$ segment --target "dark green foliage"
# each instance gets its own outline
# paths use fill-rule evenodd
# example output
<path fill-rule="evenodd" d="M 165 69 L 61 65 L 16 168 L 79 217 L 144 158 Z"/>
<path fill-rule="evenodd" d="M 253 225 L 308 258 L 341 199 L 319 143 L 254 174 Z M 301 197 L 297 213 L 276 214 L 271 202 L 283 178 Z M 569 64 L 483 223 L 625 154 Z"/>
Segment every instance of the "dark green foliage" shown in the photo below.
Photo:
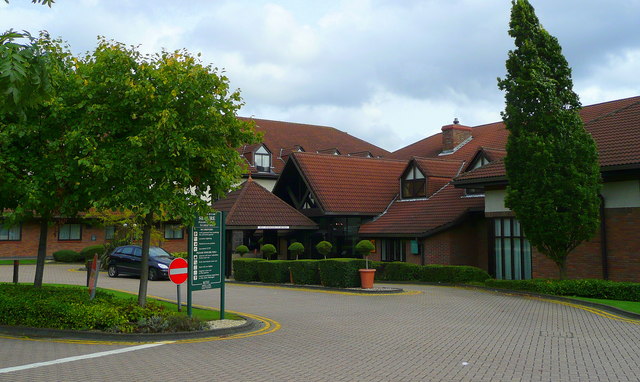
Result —
<path fill-rule="evenodd" d="M 257 269 L 259 278 L 261 282 L 270 283 L 288 283 L 290 280 L 289 266 L 294 261 L 284 260 L 275 260 L 271 261 L 262 261 L 257 263 Z"/>
<path fill-rule="evenodd" d="M 293 261 L 288 265 L 292 273 L 293 279 L 294 284 L 315 285 L 320 285 L 320 277 L 317 260 L 296 260 L 298 261 Z"/>
<path fill-rule="evenodd" d="M 422 267 L 419 265 L 403 262 L 393 262 L 389 263 L 383 263 L 383 266 L 381 270 L 377 270 L 376 275 L 379 280 L 398 281 L 407 281 L 418 280 L 421 272 Z"/>
<path fill-rule="evenodd" d="M 418 276 L 418 280 L 425 282 L 458 283 L 483 282 L 491 277 L 487 272 L 479 268 L 468 266 L 458 266 L 436 265 L 427 265 L 421 267 Z"/>
<path fill-rule="evenodd" d="M 327 254 L 328 256 L 331 251 L 332 247 L 332 245 L 330 242 L 326 241 L 322 241 L 317 244 L 316 245 L 316 249 L 326 260 Z"/>
<path fill-rule="evenodd" d="M 83 260 L 93 260 L 95 254 L 97 254 L 100 258 L 105 252 L 105 246 L 103 245 L 94 245 L 83 248 L 80 252 L 80 254 L 83 258 Z"/>
<path fill-rule="evenodd" d="M 371 241 L 369 240 L 361 240 L 356 244 L 355 249 L 357 253 L 363 256 L 369 256 L 374 249 L 375 251 L 375 247 Z"/>
<path fill-rule="evenodd" d="M 60 262 L 68 263 L 77 262 L 83 262 L 85 259 L 82 254 L 72 250 L 60 250 L 53 253 L 52 255 L 55 261 Z"/>
<path fill-rule="evenodd" d="M 261 247 L 261 250 L 265 259 L 269 259 L 276 253 L 276 249 L 274 245 L 270 244 L 266 244 Z"/>
<path fill-rule="evenodd" d="M 264 262 L 264 259 L 250 258 L 242 258 L 238 259 L 234 259 L 232 263 L 233 265 L 233 269 L 234 279 L 237 281 L 251 282 L 252 281 L 259 281 L 258 270 L 257 266 L 259 262 Z"/>
<path fill-rule="evenodd" d="M 31 285 L 1 283 L 0 288 L 0 325 L 24 326 L 42 328 L 77 330 L 96 330 L 121 333 L 194 330 L 198 330 L 204 325 L 187 318 L 177 317 L 175 313 L 166 310 L 158 304 L 150 302 L 143 308 L 137 305 L 135 298 L 118 298 L 106 291 L 98 289 L 94 300 L 89 300 L 87 289 L 83 287 L 69 287 L 47 286 L 36 288 Z"/>
<path fill-rule="evenodd" d="M 617 282 L 595 279 L 561 280 L 533 279 L 535 280 L 497 280 L 491 279 L 485 281 L 485 286 L 505 289 L 518 290 L 550 295 L 567 296 L 575 296 L 580 297 L 640 302 L 640 283 L 621 282 Z"/>
<path fill-rule="evenodd" d="M 505 205 L 514 211 L 532 245 L 555 262 L 560 270 L 560 276 L 564 279 L 567 254 L 583 241 L 589 239 L 595 232 L 598 226 L 600 175 L 596 147 L 592 138 L 585 130 L 579 114 L 580 102 L 572 87 L 571 70 L 561 51 L 558 41 L 541 26 L 532 6 L 525 0 L 513 0 L 509 34 L 515 39 L 516 49 L 509 52 L 506 77 L 498 82 L 500 89 L 506 92 L 506 108 L 502 115 L 509 134 L 505 163 L 508 185 Z"/>
<path fill-rule="evenodd" d="M 365 268 L 365 260 L 357 259 L 339 258 L 334 259 L 318 260 L 318 265 L 321 282 L 323 286 L 331 287 L 350 288 L 361 286 L 359 271 L 357 270 Z"/>

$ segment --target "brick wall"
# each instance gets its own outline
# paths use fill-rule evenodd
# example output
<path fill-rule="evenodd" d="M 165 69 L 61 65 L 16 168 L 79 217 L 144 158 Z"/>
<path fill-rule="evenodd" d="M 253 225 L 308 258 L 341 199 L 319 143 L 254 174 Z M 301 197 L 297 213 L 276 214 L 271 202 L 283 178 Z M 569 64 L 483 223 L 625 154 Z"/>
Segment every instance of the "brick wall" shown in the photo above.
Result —
<path fill-rule="evenodd" d="M 56 225 L 49 227 L 47 241 L 47 256 L 51 257 L 54 252 L 64 249 L 70 249 L 78 252 L 90 245 L 103 244 L 106 242 L 105 235 L 105 229 L 102 227 L 82 224 L 82 231 L 81 240 L 62 241 L 58 239 L 58 229 Z M 17 241 L 0 241 L 0 258 L 11 258 L 16 257 L 33 258 L 37 257 L 40 230 L 38 222 L 30 222 L 22 224 L 21 236 L 21 240 Z M 187 238 L 185 233 L 184 239 L 177 239 L 165 240 L 159 245 L 170 252 L 187 251 Z"/>
<path fill-rule="evenodd" d="M 615 208 L 606 210 L 605 215 L 607 236 L 609 279 L 615 281 L 629 281 L 640 282 L 640 238 L 638 234 L 640 227 L 640 208 Z M 603 272 L 600 239 L 599 229 L 593 238 L 577 247 L 567 258 L 567 278 L 603 278 Z M 533 278 L 557 278 L 559 274 L 557 265 L 543 255 L 534 250 L 533 263 Z"/>

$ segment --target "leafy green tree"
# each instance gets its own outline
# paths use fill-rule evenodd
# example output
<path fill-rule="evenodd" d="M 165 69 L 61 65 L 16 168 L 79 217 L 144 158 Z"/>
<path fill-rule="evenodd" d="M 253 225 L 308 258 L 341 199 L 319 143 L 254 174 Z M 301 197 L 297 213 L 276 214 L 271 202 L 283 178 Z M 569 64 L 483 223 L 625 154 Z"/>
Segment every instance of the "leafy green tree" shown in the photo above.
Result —
<path fill-rule="evenodd" d="M 598 226 L 600 177 L 596 147 L 592 138 L 585 130 L 578 112 L 581 106 L 578 97 L 572 90 L 571 70 L 561 51 L 558 41 L 541 26 L 533 8 L 527 0 L 513 0 L 509 33 L 515 40 L 516 49 L 511 51 L 506 62 L 507 76 L 498 80 L 499 88 L 506 92 L 506 108 L 502 115 L 509 134 L 505 164 L 509 184 L 505 201 L 506 206 L 514 211 L 532 245 L 556 263 L 559 268 L 561 278 L 565 278 L 567 256 L 576 246 L 593 235 Z"/>
<path fill-rule="evenodd" d="M 258 140 L 252 124 L 239 120 L 235 114 L 242 105 L 239 91 L 230 91 L 227 78 L 215 68 L 201 64 L 199 60 L 185 51 L 163 52 L 152 55 L 143 55 L 138 49 L 101 38 L 95 51 L 76 62 L 76 72 L 83 85 L 80 94 L 85 115 L 76 128 L 73 143 L 83 154 L 78 160 L 82 167 L 97 179 L 89 193 L 97 210 L 132 211 L 134 222 L 143 228 L 141 272 L 138 302 L 141 306 L 146 303 L 148 269 L 148 255 L 152 226 L 159 221 L 179 221 L 186 226 L 192 225 L 195 214 L 206 216 L 211 211 L 210 200 L 220 198 L 239 182 L 244 165 L 235 148 Z"/>
<path fill-rule="evenodd" d="M 366 267 L 368 270 L 368 257 L 375 249 L 375 247 L 373 243 L 369 240 L 361 240 L 356 244 L 355 248 L 356 252 L 365 258 L 366 262 Z"/>
<path fill-rule="evenodd" d="M 90 181 L 87 173 L 81 170 L 76 159 L 79 154 L 68 142 L 78 115 L 74 103 L 79 90 L 79 83 L 75 81 L 72 56 L 60 41 L 52 41 L 44 36 L 35 43 L 47 58 L 46 71 L 50 77 L 52 86 L 50 96 L 21 110 L 4 110 L 0 115 L 0 176 L 0 206 L 4 211 L 5 222 L 12 224 L 36 218 L 40 223 L 40 234 L 34 285 L 38 287 L 42 285 L 48 230 L 55 216 L 74 217 L 78 211 L 86 209 L 89 204 L 82 187 Z"/>
<path fill-rule="evenodd" d="M 296 260 L 298 260 L 300 254 L 304 253 L 305 248 L 303 244 L 299 242 L 293 242 L 293 243 L 289 245 L 288 249 L 291 253 L 291 254 L 295 256 Z"/>
<path fill-rule="evenodd" d="M 322 241 L 317 244 L 316 245 L 316 249 L 326 260 L 327 255 L 331 252 L 332 246 L 331 242 L 326 241 Z"/>

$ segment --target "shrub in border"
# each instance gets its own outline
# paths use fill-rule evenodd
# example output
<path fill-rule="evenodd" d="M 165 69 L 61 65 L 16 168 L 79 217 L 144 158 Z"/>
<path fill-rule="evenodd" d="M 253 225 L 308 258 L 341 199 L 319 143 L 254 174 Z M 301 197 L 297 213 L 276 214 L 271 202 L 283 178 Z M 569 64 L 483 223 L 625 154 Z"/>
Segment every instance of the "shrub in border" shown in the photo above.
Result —
<path fill-rule="evenodd" d="M 391 262 L 383 265 L 380 277 L 381 280 L 398 281 L 409 281 L 418 280 L 422 267 L 422 266 L 415 264 L 403 262 Z"/>
<path fill-rule="evenodd" d="M 257 258 L 237 258 L 239 259 L 234 259 L 232 263 L 234 278 L 237 281 L 243 281 L 247 282 L 254 281 L 259 281 L 258 270 L 257 266 L 259 262 L 264 262 L 265 260 Z"/>
<path fill-rule="evenodd" d="M 498 280 L 492 279 L 485 282 L 485 286 L 505 289 L 526 291 L 544 294 L 562 296 L 570 296 L 640 302 L 640 283 L 622 282 L 618 282 L 596 279 L 554 280 L 544 279 L 522 280 Z"/>
<path fill-rule="evenodd" d="M 320 277 L 323 286 L 332 287 L 351 288 L 360 286 L 360 276 L 358 270 L 365 267 L 365 260 L 360 259 L 338 258 L 333 259 L 319 260 L 318 265 Z"/>
<path fill-rule="evenodd" d="M 419 280 L 425 282 L 457 283 L 478 282 L 483 282 L 491 277 L 487 272 L 479 268 L 470 266 L 429 265 L 426 265 L 421 267 L 422 268 L 419 273 Z"/>
<path fill-rule="evenodd" d="M 270 261 L 265 261 L 257 262 L 257 268 L 258 276 L 260 281 L 266 283 L 288 283 L 290 280 L 289 265 L 294 261 L 286 260 L 274 260 Z"/>
<path fill-rule="evenodd" d="M 60 250 L 53 253 L 52 255 L 55 261 L 68 263 L 75 262 L 80 262 L 85 261 L 81 254 L 72 250 L 64 250 Z"/>
<path fill-rule="evenodd" d="M 320 278 L 318 260 L 298 260 L 296 261 L 292 261 L 289 265 L 293 279 L 294 284 L 313 285 L 320 285 Z"/>
<path fill-rule="evenodd" d="M 101 244 L 87 246 L 80 251 L 80 255 L 81 255 L 84 261 L 93 260 L 94 255 L 98 253 L 99 259 L 105 252 L 105 246 Z"/>

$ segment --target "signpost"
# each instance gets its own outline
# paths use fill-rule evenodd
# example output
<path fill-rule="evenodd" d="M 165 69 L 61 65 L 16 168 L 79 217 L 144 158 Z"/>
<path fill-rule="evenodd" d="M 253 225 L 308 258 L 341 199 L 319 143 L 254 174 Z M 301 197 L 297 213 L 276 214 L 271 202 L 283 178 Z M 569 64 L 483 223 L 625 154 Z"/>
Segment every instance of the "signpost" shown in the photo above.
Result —
<path fill-rule="evenodd" d="M 181 312 L 181 300 L 180 285 L 186 281 L 188 277 L 188 264 L 186 260 L 182 258 L 176 258 L 169 264 L 168 274 L 171 281 L 176 284 L 177 288 L 177 298 L 178 312 Z"/>
<path fill-rule="evenodd" d="M 224 291 L 224 272 L 225 238 L 224 215 L 221 211 L 215 213 L 210 213 L 207 218 L 203 217 L 196 217 L 194 224 L 189 233 L 189 272 L 187 300 L 188 315 L 192 316 L 192 291 L 220 288 L 220 319 L 224 319 L 224 304 L 225 300 Z"/>

